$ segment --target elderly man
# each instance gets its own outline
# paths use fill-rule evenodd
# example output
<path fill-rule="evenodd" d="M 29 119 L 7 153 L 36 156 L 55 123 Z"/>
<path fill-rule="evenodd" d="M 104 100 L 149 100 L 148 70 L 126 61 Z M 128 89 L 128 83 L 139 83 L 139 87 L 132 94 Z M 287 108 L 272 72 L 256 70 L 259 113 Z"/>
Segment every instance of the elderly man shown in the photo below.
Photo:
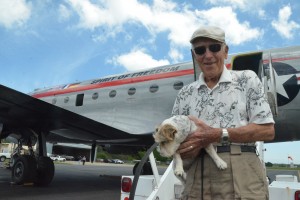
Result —
<path fill-rule="evenodd" d="M 189 136 L 179 148 L 179 152 L 183 158 L 195 158 L 194 162 L 187 172 L 187 182 L 184 190 L 182 199 L 195 200 L 203 199 L 208 200 L 243 199 L 264 200 L 268 199 L 268 188 L 266 176 L 264 168 L 256 153 L 255 144 L 256 141 L 271 141 L 274 137 L 274 122 L 270 107 L 264 95 L 263 86 L 256 74 L 250 70 L 239 71 L 229 70 L 225 67 L 224 62 L 228 55 L 229 48 L 225 41 L 225 34 L 223 30 L 217 27 L 206 26 L 198 29 L 192 35 L 191 40 L 193 57 L 201 69 L 201 73 L 198 80 L 182 88 L 178 94 L 173 108 L 172 115 L 189 115 L 191 120 L 195 122 L 198 128 L 194 133 Z M 211 143 L 215 144 L 218 155 L 227 163 L 228 168 L 224 170 L 219 170 L 207 154 L 202 149 Z"/>

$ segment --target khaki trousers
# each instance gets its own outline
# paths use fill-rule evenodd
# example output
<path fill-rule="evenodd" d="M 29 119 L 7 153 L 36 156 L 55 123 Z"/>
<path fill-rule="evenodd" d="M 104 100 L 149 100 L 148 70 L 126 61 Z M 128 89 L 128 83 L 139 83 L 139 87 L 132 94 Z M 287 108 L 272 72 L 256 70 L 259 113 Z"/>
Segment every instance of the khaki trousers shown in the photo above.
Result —
<path fill-rule="evenodd" d="M 241 152 L 239 146 L 231 147 L 231 152 L 219 153 L 217 154 L 228 164 L 228 168 L 224 170 L 219 170 L 208 154 L 204 154 L 204 159 L 203 188 L 204 200 L 269 200 L 268 187 L 266 174 L 262 164 L 256 154 L 251 152 Z M 202 183 L 201 172 L 201 158 L 197 157 L 187 173 L 187 180 L 185 188 L 182 195 L 182 200 L 201 200 L 201 187 Z"/>

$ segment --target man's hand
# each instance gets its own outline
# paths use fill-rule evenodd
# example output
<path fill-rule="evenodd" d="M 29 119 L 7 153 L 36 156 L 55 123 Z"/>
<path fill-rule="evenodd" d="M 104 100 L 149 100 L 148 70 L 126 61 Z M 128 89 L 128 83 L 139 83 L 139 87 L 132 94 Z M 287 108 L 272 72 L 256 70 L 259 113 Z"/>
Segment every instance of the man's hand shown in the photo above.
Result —
<path fill-rule="evenodd" d="M 189 135 L 183 143 L 182 142 L 177 151 L 179 153 L 183 159 L 188 158 L 193 158 L 197 157 L 200 151 L 203 147 L 200 144 L 199 146 L 200 141 L 196 142 L 197 140 L 195 136 L 195 131 L 193 134 Z"/>
<path fill-rule="evenodd" d="M 200 152 L 200 149 L 207 147 L 210 144 L 214 142 L 218 142 L 220 138 L 221 132 L 222 131 L 211 127 L 207 125 L 202 121 L 193 116 L 189 116 L 189 119 L 193 121 L 196 125 L 197 129 L 194 133 L 190 134 L 180 146 L 177 152 L 180 153 L 180 154 L 183 159 L 188 158 L 192 158 L 197 157 Z"/>

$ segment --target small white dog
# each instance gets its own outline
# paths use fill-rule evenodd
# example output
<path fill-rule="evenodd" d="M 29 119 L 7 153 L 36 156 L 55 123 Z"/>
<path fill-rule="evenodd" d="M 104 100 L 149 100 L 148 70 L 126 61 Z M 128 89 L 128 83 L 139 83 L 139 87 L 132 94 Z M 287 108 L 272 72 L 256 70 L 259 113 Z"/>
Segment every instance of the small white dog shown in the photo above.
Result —
<path fill-rule="evenodd" d="M 186 174 L 183 170 L 189 168 L 193 161 L 193 159 L 186 159 L 182 160 L 180 154 L 176 152 L 180 145 L 186 138 L 190 134 L 194 132 L 197 128 L 194 122 L 190 120 L 187 116 L 182 115 L 178 115 L 167 119 L 163 121 L 161 125 L 157 128 L 154 135 L 153 135 L 155 142 L 159 143 L 159 147 L 158 150 L 163 157 L 169 157 L 173 156 L 173 167 L 174 173 L 184 184 L 186 179 Z M 227 165 L 217 154 L 212 144 L 205 148 L 206 151 L 211 157 L 219 169 L 226 169 Z"/>

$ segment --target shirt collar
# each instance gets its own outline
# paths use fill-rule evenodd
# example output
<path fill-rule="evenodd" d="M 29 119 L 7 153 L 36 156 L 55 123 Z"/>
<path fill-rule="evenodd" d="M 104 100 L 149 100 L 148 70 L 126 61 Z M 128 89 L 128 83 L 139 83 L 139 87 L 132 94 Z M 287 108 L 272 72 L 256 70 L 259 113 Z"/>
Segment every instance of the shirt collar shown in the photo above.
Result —
<path fill-rule="evenodd" d="M 223 70 L 223 71 L 219 80 L 218 84 L 224 82 L 232 82 L 232 77 L 230 71 L 226 68 L 225 64 Z M 196 86 L 198 88 L 202 86 L 202 85 L 206 85 L 205 81 L 204 80 L 204 74 L 201 72 L 199 76 L 198 82 Z"/>

